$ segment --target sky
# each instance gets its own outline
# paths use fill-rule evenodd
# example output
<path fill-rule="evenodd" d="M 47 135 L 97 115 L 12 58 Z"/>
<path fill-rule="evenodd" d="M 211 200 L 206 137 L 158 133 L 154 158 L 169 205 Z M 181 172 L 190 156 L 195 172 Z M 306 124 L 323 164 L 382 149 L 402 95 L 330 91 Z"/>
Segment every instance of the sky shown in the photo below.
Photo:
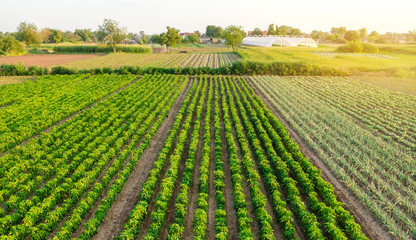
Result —
<path fill-rule="evenodd" d="M 350 0 L 346 1 L 322 0 L 285 0 L 212 0 L 208 1 L 196 0 L 178 0 L 174 1 L 162 0 L 47 0 L 0 0 L 0 31 L 5 32 L 15 31 L 20 22 L 27 21 L 33 23 L 39 28 L 49 27 L 64 30 L 74 30 L 78 28 L 89 28 L 94 30 L 107 18 L 119 21 L 122 26 L 126 26 L 129 32 L 135 32 L 144 31 L 148 34 L 159 33 L 166 31 L 166 25 L 177 28 L 184 32 L 192 32 L 196 30 L 204 32 L 207 25 L 216 25 L 224 27 L 231 25 L 238 25 L 243 26 L 246 32 L 258 27 L 265 31 L 269 24 L 286 25 L 299 28 L 307 34 L 314 30 L 330 31 L 331 27 L 345 26 L 349 29 L 356 30 L 363 27 L 367 28 L 368 32 L 375 31 L 382 33 L 389 32 L 406 33 L 410 30 L 416 29 L 416 1 L 412 0 Z"/>

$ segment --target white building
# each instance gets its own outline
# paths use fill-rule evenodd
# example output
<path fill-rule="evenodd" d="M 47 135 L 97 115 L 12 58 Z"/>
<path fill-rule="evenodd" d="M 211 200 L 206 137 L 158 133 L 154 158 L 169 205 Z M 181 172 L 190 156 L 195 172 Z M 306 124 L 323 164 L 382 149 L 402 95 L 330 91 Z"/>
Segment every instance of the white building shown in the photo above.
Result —
<path fill-rule="evenodd" d="M 242 44 L 244 45 L 253 46 L 268 47 L 272 47 L 273 45 L 277 46 L 288 47 L 296 47 L 301 46 L 317 48 L 318 46 L 316 42 L 313 39 L 309 38 L 298 37 L 278 36 L 249 36 L 244 38 Z"/>

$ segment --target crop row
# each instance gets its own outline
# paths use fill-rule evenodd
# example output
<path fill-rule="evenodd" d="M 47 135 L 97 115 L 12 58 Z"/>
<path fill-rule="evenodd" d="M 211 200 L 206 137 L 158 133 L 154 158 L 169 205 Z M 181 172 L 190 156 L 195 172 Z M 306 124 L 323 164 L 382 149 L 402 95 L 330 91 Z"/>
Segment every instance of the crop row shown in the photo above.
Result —
<path fill-rule="evenodd" d="M 415 197 L 414 187 L 402 187 L 405 186 L 416 186 L 413 178 L 409 176 L 414 176 L 414 153 L 405 150 L 395 142 L 387 142 L 383 139 L 354 121 L 341 110 L 335 109 L 324 100 L 311 96 L 290 81 L 267 77 L 256 77 L 251 80 L 290 124 L 294 129 L 318 154 L 328 165 L 349 187 L 378 217 L 397 238 L 404 239 L 416 234 L 416 229 L 412 220 L 416 212 L 412 201 Z"/>
<path fill-rule="evenodd" d="M 198 93 L 201 87 L 201 85 L 196 86 L 194 81 L 192 88 L 189 92 L 183 104 L 176 117 L 172 128 L 169 133 L 169 135 L 165 141 L 163 147 L 153 165 L 153 167 L 149 174 L 148 178 L 142 187 L 138 197 L 139 201 L 129 215 L 129 220 L 124 224 L 123 229 L 117 238 L 120 239 L 134 239 L 140 231 L 144 219 L 148 213 L 147 208 L 148 208 L 153 195 L 155 194 L 155 190 L 163 171 L 164 167 L 170 162 L 176 161 L 180 160 L 180 155 L 178 158 L 177 153 L 182 152 L 189 128 L 193 113 L 197 100 L 197 94 L 191 94 L 195 92 Z M 175 151 L 176 155 L 169 156 L 171 151 Z M 175 166 L 171 163 L 172 168 L 171 172 L 173 172 Z M 184 128 L 181 130 L 181 125 Z M 177 137 L 177 143 L 175 140 Z"/>
<path fill-rule="evenodd" d="M 387 137 L 415 150 L 416 146 L 416 119 L 412 118 L 416 113 L 416 106 L 409 95 L 391 92 L 378 88 L 369 86 L 358 81 L 346 78 L 339 79 L 323 78 L 289 78 L 288 80 L 297 84 L 304 88 L 306 93 L 318 98 L 334 106 L 357 119 L 361 122 L 368 125 Z"/>
<path fill-rule="evenodd" d="M 40 94 L 47 91 L 72 83 L 75 81 L 79 80 L 78 76 L 74 75 L 73 76 L 69 76 L 59 79 L 54 76 L 48 76 L 40 77 L 35 80 L 31 81 L 25 81 L 20 84 L 6 84 L 0 86 L 0 107 L 6 106 L 12 104 L 12 103 L 21 101 L 36 94 Z"/>
<path fill-rule="evenodd" d="M 247 85 L 242 84 L 244 88 L 243 89 L 246 95 L 242 98 L 242 102 L 248 111 L 256 130 L 257 130 L 263 145 L 268 149 L 270 157 L 276 159 L 277 155 L 274 149 L 276 149 L 287 165 L 288 171 L 278 174 L 280 176 L 289 176 L 289 172 L 292 172 L 301 189 L 307 196 L 309 209 L 311 209 L 322 222 L 326 233 L 333 239 L 346 239 L 344 235 L 340 230 L 341 228 L 351 239 L 367 239 L 362 235 L 360 226 L 356 224 L 353 217 L 346 211 L 342 208 L 342 204 L 337 201 L 331 185 L 325 182 L 321 176 L 319 171 L 304 157 L 297 146 L 288 135 L 283 125 L 272 115 L 259 98 L 255 102 L 248 92 Z M 318 194 L 324 199 L 325 204 L 319 202 Z M 268 117 L 266 119 L 265 112 Z M 340 227 L 336 227 L 339 223 Z M 240 102 L 240 108 L 242 107 Z"/>
<path fill-rule="evenodd" d="M 149 127 L 160 110 L 165 107 L 170 94 L 166 95 L 176 83 L 172 85 L 175 81 L 165 84 L 166 79 L 152 79 L 146 76 L 141 86 L 137 84 L 126 89 L 125 94 L 118 94 L 110 100 L 96 108 L 92 108 L 89 112 L 95 116 L 103 111 L 110 110 L 107 116 L 115 116 L 115 122 L 105 122 L 106 118 L 98 118 L 102 121 L 102 127 L 106 128 L 104 132 L 87 146 L 85 141 L 80 144 L 79 149 L 86 148 L 70 161 L 70 166 L 57 171 L 56 175 L 43 186 L 42 191 L 37 190 L 35 197 L 19 202 L 17 211 L 11 215 L 7 215 L 1 219 L 2 225 L 12 223 L 11 233 L 18 239 L 30 234 L 33 238 L 42 239 L 46 238 L 64 216 L 74 207 L 79 206 L 72 213 L 72 217 L 67 220 L 58 233 L 61 240 L 70 237 L 71 231 L 68 231 L 79 225 L 79 218 L 75 217 L 83 212 L 100 196 L 100 192 L 123 165 L 123 161 L 134 146 Z M 146 89 L 146 84 L 151 89 L 155 80 L 159 83 L 153 86 L 163 90 L 162 84 L 166 88 L 165 93 L 157 97 L 153 95 L 143 95 L 142 104 L 135 96 Z M 156 104 L 149 104 L 144 112 L 137 111 L 137 105 L 140 109 L 146 103 L 162 103 L 156 109 Z M 120 115 L 115 112 L 123 109 L 124 105 L 131 105 L 129 110 Z M 88 122 L 89 118 L 88 114 L 84 114 L 78 118 Z M 124 150 L 118 159 L 113 159 L 120 150 Z M 111 104 L 118 104 L 122 109 L 111 108 Z M 22 219 L 21 225 L 14 225 Z M 130 146 L 125 145 L 131 139 Z M 44 218 L 45 223 L 38 224 Z M 152 115 L 153 109 L 156 115 Z M 50 147 L 46 141 L 46 147 Z M 129 91 L 130 90 L 141 90 L 139 91 Z M 56 204 L 61 204 L 58 208 Z M 58 180 L 63 178 L 67 180 Z"/>
<path fill-rule="evenodd" d="M 132 81 L 138 77 L 113 76 L 106 75 L 102 76 L 94 76 L 82 81 L 77 81 L 59 88 L 25 99 L 6 108 L 0 109 L 0 133 L 2 133 L 0 137 L 0 153 L 13 147 L 17 144 L 27 139 L 40 132 L 44 129 L 52 125 L 90 105 L 96 101 Z M 67 76 L 55 76 L 53 80 L 58 81 Z M 78 80 L 88 76 L 79 75 Z"/>

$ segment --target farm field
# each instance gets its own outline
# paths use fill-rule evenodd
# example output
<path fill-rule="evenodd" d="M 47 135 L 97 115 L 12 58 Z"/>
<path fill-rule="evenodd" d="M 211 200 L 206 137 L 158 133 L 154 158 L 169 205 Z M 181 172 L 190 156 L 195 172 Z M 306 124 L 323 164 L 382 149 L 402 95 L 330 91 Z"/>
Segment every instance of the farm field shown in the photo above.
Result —
<path fill-rule="evenodd" d="M 57 65 L 64 64 L 83 59 L 88 59 L 92 58 L 93 59 L 101 55 L 98 54 L 30 54 L 28 55 L 20 56 L 16 56 L 0 57 L 0 64 L 16 64 L 21 63 L 26 66 L 36 65 L 42 67 L 49 67 Z"/>
<path fill-rule="evenodd" d="M 0 76 L 0 86 L 3 85 L 12 84 L 21 83 L 28 80 L 33 80 L 37 78 L 35 77 L 20 76 L 16 76 L 8 77 Z"/>
<path fill-rule="evenodd" d="M 112 68 L 124 66 L 157 67 L 165 68 L 186 67 L 204 67 L 217 68 L 226 65 L 230 65 L 234 62 L 240 59 L 237 54 L 229 53 L 211 53 L 209 54 L 205 53 L 183 54 L 178 53 L 162 54 L 132 54 L 118 53 L 116 54 L 109 54 L 104 56 L 76 61 L 71 62 L 66 64 L 62 64 L 62 66 L 71 68 L 82 69 L 87 69 L 107 67 L 112 67 Z"/>
<path fill-rule="evenodd" d="M 365 239 L 384 236 L 373 229 L 360 227 L 362 220 L 355 218 L 334 192 L 332 185 L 325 180 L 318 169 L 304 156 L 283 125 L 253 92 L 250 84 L 255 80 L 232 76 L 118 75 L 43 76 L 34 81 L 24 83 L 28 91 L 22 93 L 20 85 L 9 85 L 7 91 L 0 89 L 2 100 L 2 152 L 0 161 L 0 239 L 126 239 L 238 239 Z M 6 113 L 14 114 L 13 119 L 26 119 L 25 124 L 10 125 Z M 53 121 L 45 121 L 45 116 L 54 116 Z"/>
<path fill-rule="evenodd" d="M 416 57 L 414 45 L 376 45 L 381 49 L 379 54 L 344 54 L 336 53 L 337 46 L 325 45 L 319 45 L 319 48 L 296 48 L 274 47 L 270 48 L 252 47 L 243 47 L 239 52 L 245 60 L 260 62 L 303 62 L 322 67 L 328 67 L 340 70 L 350 75 L 390 77 L 403 77 L 416 78 Z"/>
<path fill-rule="evenodd" d="M 269 107 L 277 112 L 286 122 L 300 139 L 306 143 L 309 147 L 349 188 L 379 219 L 394 234 L 397 239 L 412 239 L 416 237 L 415 213 L 416 185 L 416 97 L 408 94 L 388 90 L 350 78 L 330 77 L 250 77 L 250 83 L 267 103 Z"/>

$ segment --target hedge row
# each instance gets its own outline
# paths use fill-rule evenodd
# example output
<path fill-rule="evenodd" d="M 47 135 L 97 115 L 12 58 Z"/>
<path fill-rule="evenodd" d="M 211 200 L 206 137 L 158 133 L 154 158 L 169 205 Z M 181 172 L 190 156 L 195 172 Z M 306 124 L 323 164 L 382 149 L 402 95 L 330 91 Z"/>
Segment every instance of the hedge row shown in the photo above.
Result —
<path fill-rule="evenodd" d="M 86 45 L 70 45 L 66 46 L 57 46 L 53 47 L 53 51 L 59 53 L 106 53 L 113 52 L 113 48 L 110 46 L 87 45 Z M 140 47 L 134 46 L 116 46 L 116 51 L 118 52 L 133 53 L 151 53 L 151 48 Z"/>
<path fill-rule="evenodd" d="M 59 66 L 54 67 L 50 70 L 36 66 L 30 66 L 27 68 L 20 64 L 16 65 L 8 65 L 6 64 L 0 65 L 0 76 L 28 76 L 26 75 L 37 76 L 51 74 L 51 75 L 74 74 L 86 73 L 95 74 L 101 74 L 105 73 L 110 74 L 153 74 L 158 73 L 182 75 L 198 75 L 205 74 L 216 75 L 220 74 L 225 75 L 269 75 L 292 76 L 298 75 L 309 76 L 340 76 L 347 75 L 343 72 L 336 69 L 320 67 L 300 62 L 296 63 L 285 63 L 281 62 L 267 63 L 263 63 L 243 61 L 237 61 L 239 62 L 234 62 L 232 66 L 225 66 L 214 69 L 207 67 L 201 67 L 195 68 L 191 67 L 179 68 L 167 68 L 149 67 L 143 68 L 136 66 L 127 66 L 116 68 L 107 68 L 109 67 L 90 69 L 86 70 L 80 69 L 73 69 Z"/>

